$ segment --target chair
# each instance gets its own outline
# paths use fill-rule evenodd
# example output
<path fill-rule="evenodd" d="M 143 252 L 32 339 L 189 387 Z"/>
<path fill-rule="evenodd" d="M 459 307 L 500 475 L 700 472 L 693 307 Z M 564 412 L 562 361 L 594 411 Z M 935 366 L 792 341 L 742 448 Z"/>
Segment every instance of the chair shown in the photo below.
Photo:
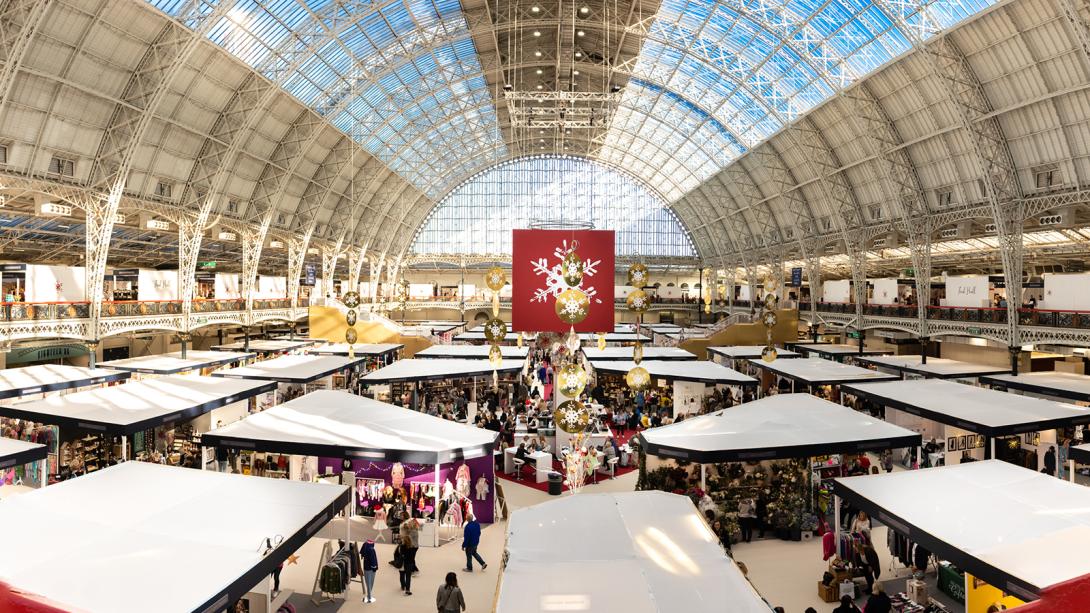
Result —
<path fill-rule="evenodd" d="M 525 464 L 525 460 L 517 458 L 513 458 L 513 462 L 515 469 L 516 480 L 522 481 L 522 468 Z"/>
<path fill-rule="evenodd" d="M 611 480 L 615 478 L 615 470 L 617 465 L 619 461 L 619 457 L 613 457 L 608 460 L 608 464 L 611 476 Z"/>

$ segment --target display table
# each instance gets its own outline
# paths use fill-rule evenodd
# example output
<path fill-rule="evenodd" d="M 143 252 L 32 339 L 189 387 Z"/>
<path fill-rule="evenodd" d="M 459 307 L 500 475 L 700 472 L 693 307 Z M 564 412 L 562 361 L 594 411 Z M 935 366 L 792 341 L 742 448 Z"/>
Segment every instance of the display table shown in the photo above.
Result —
<path fill-rule="evenodd" d="M 533 466 L 535 470 L 536 482 L 540 483 L 547 480 L 548 473 L 554 472 L 553 465 L 553 456 L 548 453 L 540 451 L 536 451 L 531 453 L 527 453 L 525 458 L 526 465 Z M 504 450 L 504 472 L 512 475 L 515 471 L 514 461 L 517 447 L 509 447 Z"/>

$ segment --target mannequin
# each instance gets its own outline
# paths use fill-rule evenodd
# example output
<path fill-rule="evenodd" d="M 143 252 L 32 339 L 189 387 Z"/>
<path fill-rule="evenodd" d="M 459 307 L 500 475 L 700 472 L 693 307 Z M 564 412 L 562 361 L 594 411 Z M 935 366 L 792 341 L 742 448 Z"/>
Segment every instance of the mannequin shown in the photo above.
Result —
<path fill-rule="evenodd" d="M 486 500 L 489 493 L 490 488 L 486 479 L 483 475 L 478 478 L 475 486 L 476 492 L 476 500 L 481 501 Z"/>

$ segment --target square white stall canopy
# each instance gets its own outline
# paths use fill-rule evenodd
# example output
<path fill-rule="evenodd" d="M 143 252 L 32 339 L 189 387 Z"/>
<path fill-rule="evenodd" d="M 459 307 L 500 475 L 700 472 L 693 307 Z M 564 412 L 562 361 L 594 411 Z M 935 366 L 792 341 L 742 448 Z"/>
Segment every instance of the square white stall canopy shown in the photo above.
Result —
<path fill-rule="evenodd" d="M 797 343 L 792 346 L 795 350 L 804 355 L 816 354 L 833 357 L 856 355 L 880 355 L 889 353 L 889 351 L 868 349 L 864 348 L 861 353 L 857 345 L 827 343 Z"/>
<path fill-rule="evenodd" d="M 928 357 L 927 362 L 923 363 L 921 355 L 883 355 L 881 356 L 867 356 L 859 358 L 860 362 L 882 368 L 891 369 L 904 373 L 909 373 L 923 376 L 929 378 L 950 379 L 979 377 L 985 375 L 1008 373 L 1012 370 L 1008 367 L 1001 367 L 978 364 L 942 358 Z"/>
<path fill-rule="evenodd" d="M 0 399 L 14 398 L 24 396 L 119 381 L 130 378 L 131 374 L 123 371 L 50 364 L 0 370 Z"/>
<path fill-rule="evenodd" d="M 990 437 L 1014 435 L 1074 425 L 1090 423 L 1090 408 L 938 379 L 919 379 L 913 380 L 855 384 L 843 386 L 842 392 L 856 395 L 881 405 L 897 409 L 947 425 Z"/>
<path fill-rule="evenodd" d="M 687 497 L 655 491 L 609 494 L 582 494 L 547 502 L 513 512 L 508 528 L 508 560 L 502 575 L 496 609 L 497 613 L 527 613 L 565 611 L 622 611 L 626 613 L 769 613 L 769 608 L 724 551 L 691 501 Z"/>
<path fill-rule="evenodd" d="M 833 486 L 838 495 L 947 561 L 999 588 L 1026 599 L 1053 585 L 1090 573 L 1090 494 L 1090 489 L 995 459 L 929 469 L 836 479 Z"/>
<path fill-rule="evenodd" d="M 1043 372 L 1022 373 L 1017 375 L 1006 374 L 981 377 L 980 382 L 1000 389 L 1015 390 L 1077 401 L 1090 402 L 1090 376 L 1064 372 L 1051 371 Z"/>
<path fill-rule="evenodd" d="M 234 380 L 192 375 L 171 375 L 163 377 L 84 391 L 7 406 L 0 406 L 0 416 L 31 420 L 35 422 L 113 435 L 127 435 L 154 427 L 168 425 L 186 421 L 213 410 L 275 389 L 275 384 L 260 381 Z"/>
<path fill-rule="evenodd" d="M 213 346 L 211 349 L 215 351 L 232 351 L 236 352 L 243 351 L 262 353 L 273 353 L 288 352 L 305 348 L 315 344 L 311 341 L 293 340 L 295 341 L 284 340 L 275 340 L 251 339 L 247 347 L 245 341 L 239 341 L 227 344 Z"/>
<path fill-rule="evenodd" d="M 460 341 L 464 342 L 468 341 L 473 342 L 480 342 L 485 341 L 485 336 L 483 332 L 477 331 L 467 331 L 459 334 L 453 337 L 453 341 Z M 515 332 L 508 332 L 504 337 L 503 342 L 516 342 L 519 335 Z"/>
<path fill-rule="evenodd" d="M 922 443 L 920 434 L 809 394 L 779 394 L 668 425 L 643 431 L 640 436 L 647 454 L 703 463 L 750 461 L 770 459 L 802 458 L 835 453 L 851 453 L 917 446 Z"/>
<path fill-rule="evenodd" d="M 403 344 L 380 343 L 382 344 L 354 344 L 352 347 L 355 356 L 378 357 L 396 354 L 396 352 L 404 348 Z M 307 349 L 307 353 L 313 355 L 325 355 L 348 356 L 349 352 L 349 345 L 346 343 L 332 343 Z"/>
<path fill-rule="evenodd" d="M 0 579 L 21 591 L 43 597 L 62 608 L 97 613 L 122 613 L 220 611 L 244 595 L 326 524 L 349 501 L 348 487 L 226 474 L 138 462 L 127 462 L 3 501 L 0 507 L 0 522 L 6 526 L 49 526 L 45 529 L 8 530 L 0 555 Z M 262 557 L 261 543 L 278 535 L 285 537 L 282 545 Z"/>
<path fill-rule="evenodd" d="M 757 380 L 725 366 L 709 361 L 662 361 L 645 359 L 639 365 L 646 369 L 653 378 L 669 381 L 685 381 L 703 383 L 710 385 L 720 384 L 740 386 L 757 386 Z M 619 375 L 624 375 L 637 366 L 633 361 L 613 360 L 590 361 L 595 371 Z"/>
<path fill-rule="evenodd" d="M 420 359 L 435 359 L 439 358 L 458 359 L 487 359 L 491 347 L 486 345 L 433 345 L 415 353 L 413 357 Z M 528 356 L 529 347 L 499 346 L 503 359 L 523 360 Z"/>
<path fill-rule="evenodd" d="M 776 360 L 770 363 L 757 359 L 749 361 L 754 365 L 806 385 L 833 385 L 860 381 L 883 380 L 893 380 L 898 378 L 894 375 L 881 373 L 868 369 L 819 358 Z"/>
<path fill-rule="evenodd" d="M 255 358 L 257 353 L 242 353 L 219 351 L 202 351 L 188 350 L 184 359 L 181 352 L 175 352 L 130 358 L 99 363 L 101 367 L 140 373 L 165 375 L 216 367 Z"/>
<path fill-rule="evenodd" d="M 285 355 L 242 367 L 218 371 L 212 374 L 216 377 L 273 381 L 281 383 L 297 383 L 302 384 L 312 382 L 353 367 L 363 362 L 365 358 L 361 357 L 351 358 L 337 356 Z"/>
<path fill-rule="evenodd" d="M 361 377 L 361 381 L 366 384 L 383 384 L 393 382 L 409 382 L 442 379 L 462 379 L 477 376 L 491 375 L 494 370 L 505 373 L 521 371 L 525 361 L 504 359 L 499 365 L 494 367 L 488 360 L 478 359 L 454 359 L 438 358 L 436 359 L 403 359 Z"/>
<path fill-rule="evenodd" d="M 628 346 L 608 347 L 601 349 L 594 347 L 583 347 L 582 351 L 589 361 L 608 361 L 625 360 L 629 361 L 633 360 L 634 347 Z M 685 361 L 698 359 L 696 355 L 686 350 L 674 347 L 647 346 L 643 347 L 643 359 L 647 360 L 668 361 L 680 360 Z"/>
<path fill-rule="evenodd" d="M 707 348 L 707 352 L 730 359 L 760 359 L 765 346 L 761 345 L 754 346 L 748 345 L 742 346 L 711 346 Z M 796 358 L 801 355 L 794 351 L 777 347 L 777 359 L 784 358 Z"/>
<path fill-rule="evenodd" d="M 437 464 L 491 454 L 497 433 L 340 391 L 318 390 L 203 435 L 202 444 L 240 449 L 315 456 L 427 464 Z"/>
<path fill-rule="evenodd" d="M 48 454 L 48 449 L 45 445 L 14 439 L 0 437 L 0 469 L 7 469 L 11 467 L 45 459 Z"/>
<path fill-rule="evenodd" d="M 1077 462 L 1081 464 L 1090 464 L 1090 443 L 1070 447 L 1068 455 L 1069 459 Z"/>
<path fill-rule="evenodd" d="M 634 342 L 638 341 L 645 342 L 650 342 L 651 338 L 647 335 L 635 333 L 634 331 L 616 332 L 617 331 L 604 334 L 606 343 Z M 580 340 L 584 342 L 597 342 L 600 334 L 594 333 L 579 333 Z"/>

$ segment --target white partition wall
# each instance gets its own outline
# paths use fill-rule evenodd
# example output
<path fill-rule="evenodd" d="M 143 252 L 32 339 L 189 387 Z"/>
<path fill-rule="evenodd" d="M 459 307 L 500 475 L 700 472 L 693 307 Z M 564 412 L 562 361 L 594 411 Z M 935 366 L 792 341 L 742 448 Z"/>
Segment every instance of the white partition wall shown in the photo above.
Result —
<path fill-rule="evenodd" d="M 137 299 L 144 301 L 179 300 L 178 270 L 158 270 L 140 269 L 138 272 Z"/>
<path fill-rule="evenodd" d="M 945 278 L 946 288 L 945 306 L 975 308 L 991 306 L 989 294 L 989 281 L 987 275 L 971 275 L 969 276 L 949 276 Z"/>
<path fill-rule="evenodd" d="M 1085 273 L 1075 274 L 1058 274 L 1046 273 L 1043 275 L 1044 285 L 1043 300 L 1037 305 L 1039 309 L 1058 310 L 1090 311 L 1090 274 Z"/>
<path fill-rule="evenodd" d="M 258 277 L 256 297 L 260 299 L 281 299 L 287 297 L 287 285 L 285 277 L 275 277 L 262 275 Z"/>
<path fill-rule="evenodd" d="M 214 299 L 236 299 L 241 298 L 241 291 L 239 281 L 239 275 L 232 273 L 216 273 L 215 278 L 215 288 Z"/>
<path fill-rule="evenodd" d="M 85 268 L 81 267 L 35 265 L 29 263 L 26 267 L 25 296 L 25 302 L 69 302 L 85 300 L 86 278 Z"/>
<path fill-rule="evenodd" d="M 898 280 L 895 278 L 887 278 L 883 279 L 875 279 L 872 281 L 873 293 L 869 302 L 873 304 L 887 305 L 891 305 L 895 303 L 898 296 Z"/>
<path fill-rule="evenodd" d="M 824 302 L 843 303 L 851 302 L 850 280 L 845 279 L 841 280 L 835 280 L 825 281 L 822 286 L 823 290 L 822 298 Z"/>

